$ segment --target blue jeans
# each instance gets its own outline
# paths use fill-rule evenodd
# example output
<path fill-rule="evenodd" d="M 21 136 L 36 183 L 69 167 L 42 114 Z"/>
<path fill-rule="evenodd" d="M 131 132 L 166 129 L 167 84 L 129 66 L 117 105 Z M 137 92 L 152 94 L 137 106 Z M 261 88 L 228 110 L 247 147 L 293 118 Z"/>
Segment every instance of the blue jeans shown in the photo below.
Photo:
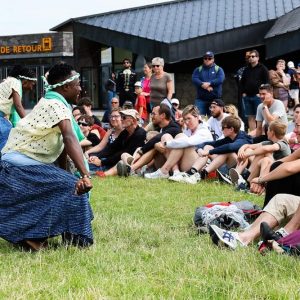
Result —
<path fill-rule="evenodd" d="M 209 109 L 211 101 L 199 99 L 199 98 L 195 100 L 195 107 L 196 105 L 201 115 L 206 115 L 210 116 L 210 111 Z"/>
<path fill-rule="evenodd" d="M 244 96 L 242 99 L 242 103 L 243 101 L 245 115 L 246 117 L 251 116 L 256 116 L 257 110 L 258 105 L 262 102 L 261 101 L 260 97 L 256 96 Z"/>
<path fill-rule="evenodd" d="M 0 116 L 0 151 L 2 150 L 6 143 L 11 129 L 12 128 L 12 124 L 6 119 L 4 117 Z"/>

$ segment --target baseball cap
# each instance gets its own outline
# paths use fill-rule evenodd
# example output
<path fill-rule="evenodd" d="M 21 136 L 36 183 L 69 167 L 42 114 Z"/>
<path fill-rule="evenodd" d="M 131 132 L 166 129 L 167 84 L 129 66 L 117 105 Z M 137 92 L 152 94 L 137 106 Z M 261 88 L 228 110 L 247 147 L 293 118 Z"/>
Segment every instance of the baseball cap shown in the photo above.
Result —
<path fill-rule="evenodd" d="M 142 87 L 142 85 L 141 81 L 137 81 L 134 85 L 136 87 Z"/>
<path fill-rule="evenodd" d="M 214 57 L 214 53 L 212 51 L 208 51 L 204 53 L 203 57 Z"/>
<path fill-rule="evenodd" d="M 122 107 L 124 108 L 122 109 L 132 109 L 133 107 L 133 103 L 130 101 L 126 101 L 124 102 Z"/>
<path fill-rule="evenodd" d="M 134 109 L 128 109 L 120 111 L 120 114 L 127 116 L 129 116 L 137 120 L 139 119 L 139 115 L 137 111 Z"/>
<path fill-rule="evenodd" d="M 179 100 L 177 98 L 173 98 L 172 100 L 171 98 L 171 104 L 175 104 L 179 105 Z"/>
<path fill-rule="evenodd" d="M 295 67 L 293 62 L 291 61 L 290 60 L 287 64 L 288 67 L 290 68 L 294 68 Z"/>
<path fill-rule="evenodd" d="M 222 107 L 226 106 L 225 105 L 225 104 L 222 99 L 215 99 L 211 102 L 211 106 L 212 104 Z"/>

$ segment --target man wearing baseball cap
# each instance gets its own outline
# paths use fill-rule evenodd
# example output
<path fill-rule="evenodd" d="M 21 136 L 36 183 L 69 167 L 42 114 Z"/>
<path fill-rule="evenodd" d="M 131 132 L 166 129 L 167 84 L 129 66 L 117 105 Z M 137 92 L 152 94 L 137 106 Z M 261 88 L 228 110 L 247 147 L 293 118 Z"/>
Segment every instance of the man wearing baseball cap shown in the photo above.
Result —
<path fill-rule="evenodd" d="M 211 116 L 208 120 L 207 123 L 211 132 L 212 132 L 214 139 L 219 139 L 224 137 L 223 135 L 222 126 L 221 124 L 223 119 L 229 115 L 226 113 L 224 113 L 224 109 L 225 103 L 220 99 L 213 99 L 209 107 Z"/>
<path fill-rule="evenodd" d="M 224 70 L 219 66 L 215 64 L 214 57 L 214 53 L 211 51 L 206 51 L 203 56 L 203 64 L 195 69 L 192 76 L 192 83 L 196 86 L 197 92 L 197 97 L 195 103 L 199 110 L 202 115 L 210 115 L 209 107 L 212 100 L 215 99 L 221 98 L 222 94 L 222 84 L 225 78 Z"/>
<path fill-rule="evenodd" d="M 171 101 L 172 106 L 175 111 L 175 120 L 178 124 L 179 123 L 181 122 L 182 114 L 182 110 L 179 109 L 180 103 L 178 99 L 176 98 L 172 98 Z"/>
<path fill-rule="evenodd" d="M 137 148 L 143 146 L 146 138 L 146 131 L 142 128 L 138 126 L 139 115 L 137 111 L 133 109 L 127 109 L 120 112 L 122 120 L 123 130 L 110 146 L 99 152 L 94 154 L 89 157 L 89 162 L 94 164 L 99 167 L 103 167 L 110 170 L 104 172 L 96 172 L 97 175 L 101 177 L 111 175 L 117 175 L 117 170 L 115 166 L 121 158 L 122 153 L 126 152 L 132 155 Z"/>

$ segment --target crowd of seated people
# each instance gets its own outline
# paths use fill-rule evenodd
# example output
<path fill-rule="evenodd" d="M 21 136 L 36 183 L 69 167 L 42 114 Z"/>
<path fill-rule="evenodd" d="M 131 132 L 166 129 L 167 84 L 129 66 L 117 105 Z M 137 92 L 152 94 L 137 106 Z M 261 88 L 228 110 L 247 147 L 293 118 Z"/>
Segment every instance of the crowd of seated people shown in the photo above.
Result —
<path fill-rule="evenodd" d="M 270 78 L 255 88 L 250 88 L 252 77 L 259 75 L 252 69 L 258 66 L 257 51 L 253 51 L 242 81 L 245 91 L 243 101 L 259 100 L 255 109 L 251 108 L 251 113 L 255 112 L 255 127 L 244 124 L 235 106 L 229 103 L 225 104 L 221 97 L 213 97 L 214 93 L 222 91 L 223 70 L 214 63 L 214 54 L 210 51 L 205 53 L 203 64 L 193 72 L 193 83 L 197 85 L 198 97 L 194 105 L 190 104 L 179 110 L 180 101 L 173 97 L 173 85 L 172 78 L 164 69 L 164 59 L 157 57 L 145 65 L 145 69 L 152 68 L 154 73 L 148 76 L 147 88 L 143 89 L 144 79 L 134 82 L 136 101 L 123 101 L 123 107 L 119 107 L 118 94 L 111 99 L 111 107 L 102 119 L 107 122 L 106 130 L 102 128 L 102 123 L 92 110 L 92 101 L 88 98 L 79 98 L 79 75 L 68 65 L 57 65 L 49 72 L 48 89 L 45 95 L 46 103 L 41 100 L 28 117 L 18 123 L 2 152 L 5 166 L 1 166 L 0 171 L 18 154 L 24 161 L 25 169 L 33 165 L 43 165 L 58 159 L 64 147 L 68 156 L 75 164 L 79 179 L 64 178 L 69 182 L 76 182 L 76 193 L 83 194 L 91 190 L 90 174 L 102 178 L 110 176 L 142 176 L 147 180 L 160 179 L 189 184 L 200 184 L 212 174 L 218 174 L 219 179 L 236 187 L 259 195 L 265 194 L 264 212 L 249 231 L 242 233 L 231 233 L 235 242 L 227 242 L 223 230 L 215 226 L 210 230 L 214 241 L 221 242 L 232 248 L 236 248 L 238 244 L 247 245 L 258 236 L 261 224 L 267 234 L 277 235 L 270 229 L 279 225 L 284 218 L 289 218 L 294 215 L 291 225 L 287 225 L 280 232 L 286 235 L 300 228 L 300 224 L 292 222 L 300 213 L 297 205 L 289 206 L 289 197 L 298 199 L 300 195 L 296 183 L 299 179 L 300 143 L 300 104 L 295 104 L 293 120 L 288 124 L 286 104 L 286 94 L 282 89 L 288 92 L 288 87 L 290 75 L 284 75 L 283 61 L 277 63 L 277 71 L 271 72 Z M 39 112 L 40 104 L 51 112 L 57 114 L 57 123 L 49 125 L 49 135 L 61 134 L 65 145 L 53 149 L 46 143 L 44 158 L 32 154 L 32 144 L 22 146 L 14 144 L 12 137 L 17 140 L 23 130 L 30 132 L 27 127 L 31 124 L 33 115 Z M 9 241 L 21 244 L 33 249 L 43 247 L 48 236 L 38 229 L 34 234 L 21 236 Z M 74 233 L 63 227 L 56 232 L 64 234 L 64 239 L 70 241 L 75 237 L 78 244 L 89 245 L 93 243 L 91 231 L 86 235 Z M 203 76 L 210 69 L 222 76 L 209 82 Z M 91 214 L 86 211 L 86 226 L 90 229 Z M 276 84 L 276 93 L 285 96 L 280 99 L 274 97 L 273 88 Z M 82 197 L 82 204 L 88 212 L 87 197 Z M 204 106 L 210 114 L 207 122 L 203 112 Z M 259 72 L 265 76 L 265 69 L 259 64 Z M 78 106 L 71 108 L 68 101 Z M 0 232 L 1 236 L 9 240 L 4 233 Z M 70 143 L 76 143 L 73 151 Z M 49 166 L 49 175 L 54 171 Z M 284 81 L 284 85 L 280 85 L 280 78 Z M 55 103 L 57 109 L 48 104 Z M 49 144 L 54 139 L 50 135 Z M 299 72 L 295 70 L 294 79 Z M 6 120 L 3 111 L 1 117 Z M 251 128 L 249 133 L 244 128 Z"/>

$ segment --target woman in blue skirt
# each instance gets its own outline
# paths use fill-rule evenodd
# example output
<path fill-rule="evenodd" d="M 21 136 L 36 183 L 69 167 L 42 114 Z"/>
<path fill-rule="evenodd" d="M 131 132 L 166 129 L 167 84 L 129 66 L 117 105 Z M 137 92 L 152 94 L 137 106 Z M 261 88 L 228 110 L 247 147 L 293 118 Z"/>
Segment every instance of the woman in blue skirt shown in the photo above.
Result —
<path fill-rule="evenodd" d="M 60 63 L 51 68 L 48 75 L 47 91 L 45 95 L 27 116 L 20 120 L 16 127 L 12 129 L 7 142 L 3 149 L 0 164 L 0 185 L 1 189 L 0 206 L 0 237 L 15 244 L 19 244 L 32 250 L 38 250 L 45 247 L 47 238 L 62 235 L 66 242 L 85 247 L 91 245 L 93 241 L 91 222 L 93 216 L 87 193 L 92 187 L 89 174 L 84 164 L 82 151 L 75 133 L 77 124 L 72 116 L 69 103 L 76 103 L 81 90 L 79 78 L 79 74 L 75 72 L 71 66 Z M 64 170 L 66 166 L 66 154 L 73 160 L 80 174 L 79 179 Z"/>

